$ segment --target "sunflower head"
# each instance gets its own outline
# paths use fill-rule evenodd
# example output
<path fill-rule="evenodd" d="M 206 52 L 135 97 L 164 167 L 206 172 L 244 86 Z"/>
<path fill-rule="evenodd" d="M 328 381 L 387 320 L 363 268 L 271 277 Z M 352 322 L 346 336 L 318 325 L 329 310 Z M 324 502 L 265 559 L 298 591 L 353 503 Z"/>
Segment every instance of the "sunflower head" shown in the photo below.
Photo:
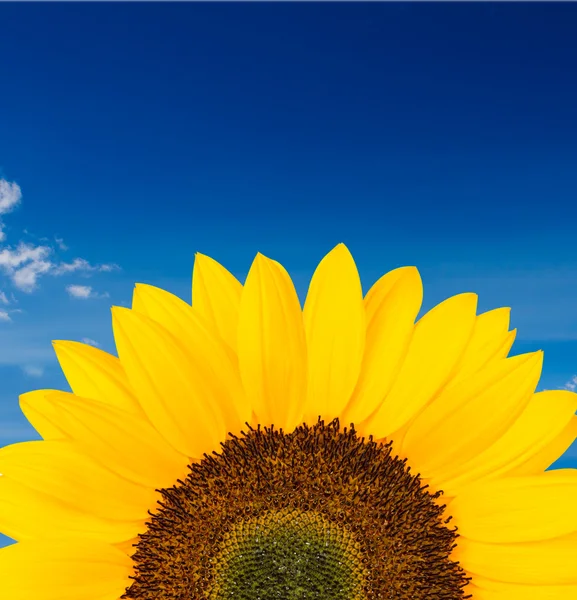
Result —
<path fill-rule="evenodd" d="M 401 459 L 391 455 L 391 445 L 358 438 L 354 429 L 341 428 L 337 418 L 328 425 L 319 420 L 313 427 L 303 424 L 288 434 L 271 428 L 250 430 L 223 443 L 220 451 L 191 466 L 187 478 L 174 487 L 162 491 L 163 503 L 140 538 L 134 558 L 138 575 L 124 598 L 152 598 L 160 588 L 166 600 L 184 597 L 213 599 L 306 598 L 354 600 L 380 598 L 462 598 L 467 579 L 462 568 L 449 558 L 456 535 L 435 500 L 440 493 L 431 495 Z"/>

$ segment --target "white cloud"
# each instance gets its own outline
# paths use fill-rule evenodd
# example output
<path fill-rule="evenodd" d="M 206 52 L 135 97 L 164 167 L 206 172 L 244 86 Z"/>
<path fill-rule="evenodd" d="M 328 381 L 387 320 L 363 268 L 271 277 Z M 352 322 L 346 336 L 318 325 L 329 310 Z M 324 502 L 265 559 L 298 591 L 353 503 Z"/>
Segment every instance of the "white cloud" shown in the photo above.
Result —
<path fill-rule="evenodd" d="M 74 285 L 70 285 L 66 287 L 66 289 L 70 296 L 76 298 L 81 298 L 83 299 L 90 298 L 93 292 L 91 286 Z"/>
<path fill-rule="evenodd" d="M 0 310 L 0 322 L 11 322 L 12 320 L 11 314 L 15 314 L 24 312 L 20 309 L 9 309 L 7 310 Z"/>
<path fill-rule="evenodd" d="M 99 343 L 92 339 L 90 338 L 85 337 L 81 338 L 81 340 L 82 343 L 90 345 L 95 347 L 99 347 Z"/>
<path fill-rule="evenodd" d="M 69 263 L 62 263 L 55 265 L 52 271 L 52 275 L 61 275 L 78 271 L 91 272 L 110 272 L 119 269 L 118 265 L 113 264 L 91 265 L 86 259 L 78 258 Z"/>
<path fill-rule="evenodd" d="M 8 271 L 17 269 L 28 263 L 36 263 L 44 260 L 52 253 L 52 249 L 46 246 L 35 246 L 21 241 L 14 250 L 8 246 L 0 251 L 0 267 Z"/>
<path fill-rule="evenodd" d="M 55 241 L 58 246 L 60 250 L 64 251 L 68 250 L 68 246 L 65 244 L 63 239 L 58 237 L 59 236 L 55 236 Z"/>
<path fill-rule="evenodd" d="M 35 321 L 24 319 L 19 322 L 17 327 L 6 324 L 0 324 L 0 381 L 2 381 L 3 374 L 1 369 L 5 366 L 21 368 L 25 365 L 41 366 L 56 365 L 56 357 L 51 341 L 57 339 L 79 340 L 87 333 L 86 326 L 86 313 L 75 311 L 69 311 L 65 313 L 50 319 L 45 318 L 37 319 Z M 98 311 L 92 324 L 96 329 L 109 330 L 109 322 L 108 311 Z M 0 383 L 0 394 L 4 388 Z M 2 400 L 0 396 L 0 413 L 2 405 Z M 0 423 L 2 419 L 0 414 Z"/>
<path fill-rule="evenodd" d="M 575 391 L 577 387 L 577 375 L 575 375 L 565 384 L 564 389 L 571 391 Z"/>
<path fill-rule="evenodd" d="M 3 179 L 0 179 L 0 215 L 6 214 L 12 211 L 20 202 L 22 195 L 20 187 L 15 182 L 11 183 Z M 4 225 L 0 219 L 0 241 L 4 240 L 6 236 L 3 230 Z"/>
<path fill-rule="evenodd" d="M 41 377 L 44 373 L 44 368 L 42 367 L 31 365 L 26 365 L 22 367 L 22 369 L 25 374 L 30 377 Z"/>
<path fill-rule="evenodd" d="M 42 275 L 58 276 L 78 272 L 108 272 L 120 269 L 116 264 L 92 265 L 86 259 L 78 258 L 69 263 L 54 261 L 54 250 L 47 246 L 36 246 L 21 241 L 16 248 L 4 247 L 0 252 L 0 271 L 7 275 L 18 289 L 25 292 L 32 292 L 36 287 L 38 278 Z"/>
<path fill-rule="evenodd" d="M 48 244 L 49 239 L 44 237 L 37 239 L 39 243 L 20 241 L 16 246 L 0 245 L 0 273 L 8 277 L 16 288 L 24 292 L 30 293 L 36 288 L 39 277 L 44 276 L 59 276 L 77 272 L 91 273 L 115 271 L 119 269 L 118 265 L 112 264 L 93 265 L 84 258 L 77 258 L 69 262 L 63 262 L 57 258 L 55 248 Z M 20 203 L 22 195 L 20 188 L 17 184 L 0 179 L 0 216 L 11 211 Z M 54 240 L 59 250 L 63 251 L 68 250 L 62 238 L 55 236 Z M 0 243 L 5 239 L 0 221 Z M 1 295 L 0 302 L 4 300 L 6 295 Z"/>
<path fill-rule="evenodd" d="M 71 297 L 81 299 L 98 298 L 102 298 L 109 297 L 107 293 L 100 294 L 94 291 L 92 287 L 88 286 L 78 285 L 73 284 L 67 286 L 66 290 Z"/>
<path fill-rule="evenodd" d="M 3 291 L 0 291 L 0 303 L 1 303 L 5 305 L 11 304 L 10 303 L 6 295 Z"/>
<path fill-rule="evenodd" d="M 36 286 L 37 279 L 39 275 L 47 273 L 53 266 L 49 258 L 52 252 L 51 248 L 44 246 L 35 246 L 21 241 L 16 248 L 6 247 L 0 250 L 0 272 L 2 272 L 11 279 L 13 284 L 19 289 L 26 292 L 31 292 Z"/>
<path fill-rule="evenodd" d="M 20 201 L 22 196 L 20 187 L 15 182 L 11 183 L 3 179 L 0 179 L 0 214 L 4 214 L 10 212 Z"/>
<path fill-rule="evenodd" d="M 120 269 L 119 265 L 113 264 L 103 264 L 98 266 L 97 265 L 96 269 L 101 272 L 110 272 L 115 271 Z"/>

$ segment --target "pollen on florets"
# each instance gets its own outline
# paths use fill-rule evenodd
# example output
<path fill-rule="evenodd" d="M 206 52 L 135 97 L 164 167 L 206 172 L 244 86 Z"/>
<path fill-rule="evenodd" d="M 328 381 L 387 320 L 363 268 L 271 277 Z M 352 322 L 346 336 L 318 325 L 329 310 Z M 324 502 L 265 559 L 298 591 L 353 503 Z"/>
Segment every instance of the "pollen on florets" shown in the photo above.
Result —
<path fill-rule="evenodd" d="M 416 475 L 412 475 L 404 460 L 392 455 L 392 446 L 358 437 L 353 427 L 341 429 L 338 419 L 326 424 L 321 419 L 314 426 L 302 425 L 289 434 L 273 428 L 252 428 L 221 443 L 221 450 L 191 465 L 186 479 L 160 491 L 163 499 L 140 538 L 134 556 L 135 576 L 123 599 L 218 600 L 237 598 L 241 600 L 309 600 L 465 600 L 468 580 L 462 568 L 450 556 L 458 535 L 436 500 L 441 493 L 431 494 Z"/>

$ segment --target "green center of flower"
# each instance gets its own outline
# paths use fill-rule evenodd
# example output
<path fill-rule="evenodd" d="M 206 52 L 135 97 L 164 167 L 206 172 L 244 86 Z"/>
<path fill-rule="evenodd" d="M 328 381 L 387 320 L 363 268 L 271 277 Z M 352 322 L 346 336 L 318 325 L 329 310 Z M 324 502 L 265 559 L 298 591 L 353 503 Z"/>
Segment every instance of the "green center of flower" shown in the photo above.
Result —
<path fill-rule="evenodd" d="M 335 600 L 350 600 L 363 597 L 364 580 L 360 546 L 346 529 L 334 525 L 316 513 L 287 510 L 265 514 L 258 518 L 240 522 L 225 534 L 220 551 L 213 561 L 215 565 L 214 582 L 210 595 L 210 600 L 223 600 L 228 597 L 246 600 L 277 598 L 288 600 L 315 598 Z"/>
<path fill-rule="evenodd" d="M 441 493 L 431 494 L 400 458 L 391 455 L 391 445 L 358 438 L 354 428 L 341 430 L 338 419 L 326 425 L 321 419 L 315 426 L 302 425 L 289 434 L 272 428 L 252 429 L 223 443 L 221 450 L 191 465 L 186 479 L 167 489 L 159 490 L 163 498 L 140 538 L 133 556 L 135 575 L 123 598 L 145 600 L 289 600 L 314 598 L 320 600 L 464 600 L 468 579 L 460 565 L 450 558 L 457 535 L 437 500 Z"/>

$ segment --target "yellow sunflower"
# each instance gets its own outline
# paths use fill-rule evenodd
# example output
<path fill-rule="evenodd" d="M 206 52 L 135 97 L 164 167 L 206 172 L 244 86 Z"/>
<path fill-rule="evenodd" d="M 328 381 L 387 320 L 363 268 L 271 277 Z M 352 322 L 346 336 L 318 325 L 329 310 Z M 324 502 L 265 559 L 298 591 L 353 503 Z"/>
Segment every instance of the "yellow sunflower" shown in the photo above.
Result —
<path fill-rule="evenodd" d="M 422 300 L 422 285 L 415 267 L 398 268 L 379 279 L 364 298 L 355 263 L 345 246 L 339 245 L 323 259 L 313 275 L 303 311 L 289 276 L 280 264 L 258 254 L 243 286 L 219 264 L 202 254 L 195 259 L 192 306 L 165 291 L 146 285 L 136 285 L 132 309 L 113 308 L 113 327 L 119 358 L 76 342 L 54 342 L 56 353 L 73 393 L 44 389 L 21 396 L 22 410 L 44 440 L 16 444 L 0 449 L 0 530 L 18 542 L 0 550 L 0 597 L 12 600 L 275 600 L 566 600 L 577 598 L 577 469 L 545 471 L 577 437 L 577 394 L 559 390 L 534 393 L 541 372 L 542 352 L 506 358 L 516 333 L 508 330 L 509 309 L 499 309 L 476 315 L 476 295 L 469 293 L 450 297 L 415 322 Z"/>

